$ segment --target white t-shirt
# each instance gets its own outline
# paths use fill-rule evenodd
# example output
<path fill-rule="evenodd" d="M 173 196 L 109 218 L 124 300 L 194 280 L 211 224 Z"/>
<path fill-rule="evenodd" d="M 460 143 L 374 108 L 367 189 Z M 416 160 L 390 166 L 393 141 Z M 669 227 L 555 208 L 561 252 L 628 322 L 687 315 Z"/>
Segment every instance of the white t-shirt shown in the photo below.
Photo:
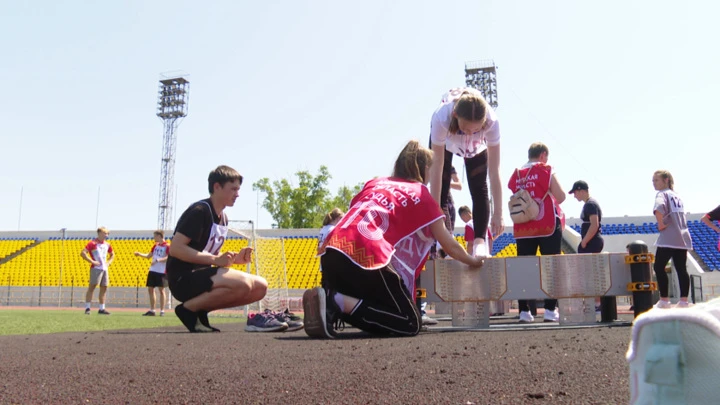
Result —
<path fill-rule="evenodd" d="M 330 232 L 334 229 L 335 225 L 328 224 L 323 226 L 320 231 L 319 237 L 319 241 L 318 246 L 322 245 Z"/>
<path fill-rule="evenodd" d="M 661 212 L 663 216 L 663 223 L 669 227 L 661 231 L 655 244 L 656 246 L 661 247 L 692 250 L 692 239 L 687 226 L 686 217 L 683 203 L 679 196 L 673 191 L 668 188 L 657 193 L 653 210 Z"/>
<path fill-rule="evenodd" d="M 459 156 L 466 158 L 470 158 L 475 156 L 487 149 L 487 146 L 494 146 L 500 143 L 499 121 L 495 112 L 490 106 L 487 112 L 486 123 L 483 130 L 470 135 L 465 134 L 460 131 L 456 134 L 449 133 L 449 129 L 452 118 L 452 114 L 455 103 L 464 91 L 475 93 L 481 97 L 483 96 L 478 90 L 471 88 L 456 88 L 451 90 L 442 97 L 441 104 L 432 115 L 431 126 L 431 143 L 439 145 L 444 144 L 447 150 Z"/>

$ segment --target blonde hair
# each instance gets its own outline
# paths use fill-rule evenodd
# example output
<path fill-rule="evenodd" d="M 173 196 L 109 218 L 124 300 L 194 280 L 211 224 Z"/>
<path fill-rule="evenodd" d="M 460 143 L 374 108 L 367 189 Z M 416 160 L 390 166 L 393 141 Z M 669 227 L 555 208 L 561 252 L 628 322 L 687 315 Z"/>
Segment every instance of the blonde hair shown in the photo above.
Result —
<path fill-rule="evenodd" d="M 432 165 L 433 151 L 421 146 L 417 140 L 411 140 L 403 149 L 396 160 L 392 176 L 400 178 L 405 180 L 421 182 L 425 184 L 427 183 L 425 176 L 426 168 Z"/>
<path fill-rule="evenodd" d="M 448 131 L 453 134 L 457 134 L 459 130 L 458 118 L 470 121 L 480 121 L 484 124 L 486 120 L 487 112 L 490 108 L 488 104 L 481 95 L 475 92 L 472 92 L 466 89 L 457 100 L 453 108 L 453 114 Z"/>
<path fill-rule="evenodd" d="M 325 216 L 322 225 L 325 226 L 330 224 L 334 221 L 344 215 L 343 211 L 336 207 Z"/>
<path fill-rule="evenodd" d="M 109 230 L 106 227 L 102 226 L 104 227 L 99 227 L 97 230 L 98 235 L 101 232 L 105 232 L 103 233 L 109 234 Z"/>
<path fill-rule="evenodd" d="M 667 181 L 668 187 L 669 189 L 674 191 L 674 181 L 673 177 L 669 171 L 665 170 L 658 170 L 654 172 L 654 175 L 657 175 L 663 178 L 663 179 Z"/>

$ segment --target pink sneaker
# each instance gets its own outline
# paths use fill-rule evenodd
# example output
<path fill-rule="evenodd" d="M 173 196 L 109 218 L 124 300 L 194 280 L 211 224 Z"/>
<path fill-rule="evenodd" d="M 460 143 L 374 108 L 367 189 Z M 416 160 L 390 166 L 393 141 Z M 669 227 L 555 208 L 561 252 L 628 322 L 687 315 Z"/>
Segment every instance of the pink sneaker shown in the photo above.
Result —
<path fill-rule="evenodd" d="M 662 300 L 661 298 L 654 306 L 654 308 L 663 309 L 667 309 L 672 308 L 672 304 L 668 301 Z"/>

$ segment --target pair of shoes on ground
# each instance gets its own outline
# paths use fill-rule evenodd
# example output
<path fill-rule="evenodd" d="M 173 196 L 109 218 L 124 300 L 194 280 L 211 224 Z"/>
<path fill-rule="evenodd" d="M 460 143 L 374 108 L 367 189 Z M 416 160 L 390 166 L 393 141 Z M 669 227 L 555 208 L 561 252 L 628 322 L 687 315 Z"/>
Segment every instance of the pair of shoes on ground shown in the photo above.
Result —
<path fill-rule="evenodd" d="M 154 310 L 150 310 L 148 311 L 141 316 L 156 316 L 156 312 Z M 164 310 L 161 310 L 159 316 L 164 316 Z"/>
<path fill-rule="evenodd" d="M 185 308 L 183 304 L 181 304 L 175 307 L 175 312 L 178 317 L 186 328 L 192 333 L 220 332 L 220 330 L 209 325 L 208 312 L 204 311 L 193 312 Z"/>
<path fill-rule="evenodd" d="M 337 334 L 336 330 L 340 322 L 341 309 L 335 301 L 333 292 L 320 287 L 306 290 L 303 296 L 303 301 L 305 328 L 306 334 L 311 337 L 320 338 L 335 338 Z"/>
<path fill-rule="evenodd" d="M 544 322 L 559 322 L 559 313 L 557 309 L 551 310 L 545 309 L 543 317 Z M 534 322 L 534 316 L 528 311 L 522 311 L 519 315 L 519 323 L 530 323 Z"/>
<path fill-rule="evenodd" d="M 247 324 L 245 328 L 245 332 L 268 332 L 291 331 L 295 331 L 303 328 L 304 324 L 301 318 L 292 313 L 287 309 L 282 312 L 275 312 L 267 309 L 263 312 L 248 316 Z"/>
<path fill-rule="evenodd" d="M 681 308 L 688 308 L 692 306 L 692 304 L 691 304 L 687 301 L 680 300 L 675 306 L 668 301 L 663 300 L 659 300 L 653 307 L 653 308 L 660 309 Z"/>
<path fill-rule="evenodd" d="M 99 315 L 110 315 L 110 312 L 109 312 L 104 309 L 97 310 Z M 90 315 L 91 311 L 90 308 L 86 308 L 84 311 L 85 316 L 86 315 Z"/>

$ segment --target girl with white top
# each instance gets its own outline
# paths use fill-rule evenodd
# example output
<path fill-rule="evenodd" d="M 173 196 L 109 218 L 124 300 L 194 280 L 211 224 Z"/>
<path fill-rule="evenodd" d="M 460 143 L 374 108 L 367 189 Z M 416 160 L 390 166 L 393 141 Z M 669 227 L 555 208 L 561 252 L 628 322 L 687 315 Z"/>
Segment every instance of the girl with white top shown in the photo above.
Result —
<path fill-rule="evenodd" d="M 671 258 L 676 269 L 680 288 L 680 300 L 676 307 L 687 307 L 690 282 L 686 264 L 688 251 L 692 249 L 692 240 L 687 225 L 683 202 L 673 188 L 674 182 L 672 175 L 668 171 L 657 170 L 652 177 L 653 186 L 658 192 L 656 196 L 653 211 L 658 223 L 659 236 L 656 242 L 657 249 L 655 256 L 654 269 L 661 298 L 655 306 L 657 308 L 670 308 L 668 278 L 665 268 Z"/>
<path fill-rule="evenodd" d="M 480 92 L 472 88 L 455 88 L 444 95 L 438 108 L 433 114 L 431 124 L 431 143 L 435 158 L 431 167 L 429 183 L 432 195 L 439 204 L 445 202 L 450 189 L 452 160 L 454 154 L 463 158 L 465 162 L 468 185 L 472 199 L 472 213 L 475 232 L 474 249 L 473 254 L 478 257 L 489 257 L 486 240 L 488 221 L 493 235 L 501 234 L 504 228 L 501 204 L 494 204 L 491 218 L 487 180 L 489 174 L 491 194 L 496 201 L 502 201 L 502 187 L 499 172 L 500 138 L 498 118 Z"/>

